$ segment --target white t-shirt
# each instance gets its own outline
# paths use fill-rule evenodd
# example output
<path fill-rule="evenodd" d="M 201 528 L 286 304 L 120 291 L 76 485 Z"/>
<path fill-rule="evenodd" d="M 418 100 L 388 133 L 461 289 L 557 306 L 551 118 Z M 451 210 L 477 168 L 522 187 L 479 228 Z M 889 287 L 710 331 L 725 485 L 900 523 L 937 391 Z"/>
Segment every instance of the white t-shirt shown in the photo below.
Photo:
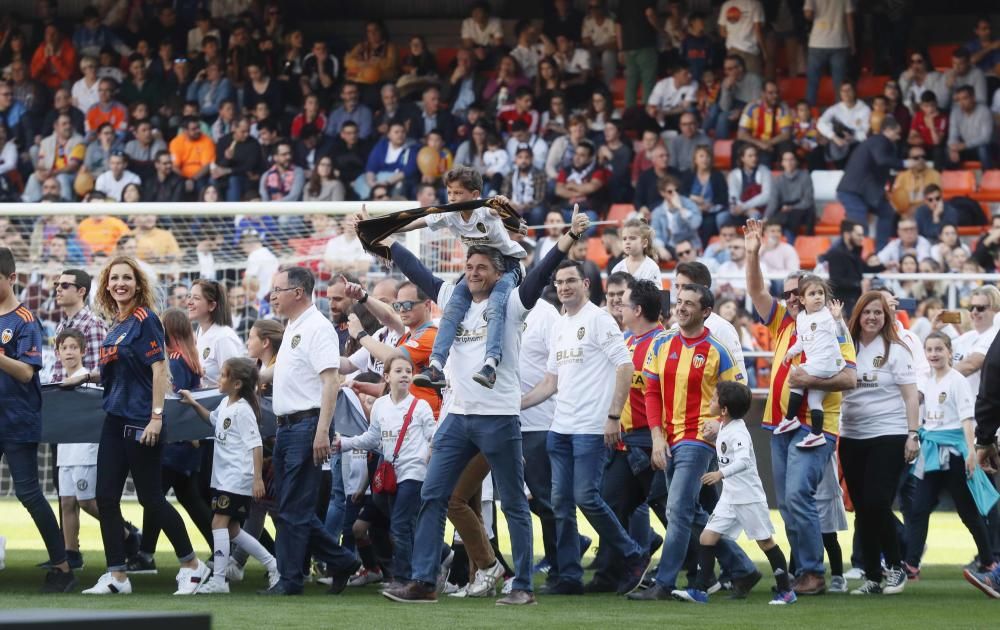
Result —
<path fill-rule="evenodd" d="M 838 327 L 828 307 L 824 307 L 815 313 L 809 313 L 803 308 L 796 317 L 796 343 L 788 349 L 790 354 L 804 352 L 804 362 L 800 364 L 811 375 L 824 378 L 828 378 L 841 371 L 844 365 L 837 334 Z"/>
<path fill-rule="evenodd" d="M 97 78 L 91 86 L 87 87 L 85 79 L 81 78 L 72 85 L 71 92 L 71 97 L 76 100 L 76 108 L 85 113 L 95 104 L 99 102 L 99 95 L 98 91 L 101 79 Z"/>
<path fill-rule="evenodd" d="M 890 344 L 888 360 L 885 356 L 885 343 L 879 336 L 867 347 L 858 339 L 857 362 L 857 387 L 845 393 L 843 399 L 840 435 L 847 438 L 864 439 L 890 435 L 905 435 L 908 431 L 906 412 L 899 386 L 917 383 L 913 357 L 906 347 L 898 344 Z"/>
<path fill-rule="evenodd" d="M 557 375 L 559 387 L 556 397 L 555 415 L 550 430 L 562 434 L 599 435 L 603 433 L 615 387 L 615 370 L 622 365 L 632 366 L 632 359 L 618 324 L 608 312 L 588 300 L 575 315 L 562 315 L 551 330 L 552 340 L 546 371 Z"/>
<path fill-rule="evenodd" d="M 915 374 L 918 380 L 929 377 L 931 370 L 924 351 L 922 342 L 918 336 L 912 331 L 904 327 L 901 322 L 897 319 L 896 324 L 897 333 L 910 351 L 913 358 L 913 363 Z"/>
<path fill-rule="evenodd" d="M 462 240 L 466 246 L 477 245 L 492 247 L 500 251 L 503 255 L 521 259 L 526 257 L 526 253 L 522 246 L 511 239 L 501 219 L 493 215 L 488 208 L 482 207 L 473 210 L 469 219 L 465 220 L 460 212 L 439 213 L 426 216 L 424 220 L 429 228 L 436 231 L 447 228 Z"/>
<path fill-rule="evenodd" d="M 273 378 L 273 410 L 276 415 L 285 415 L 307 410 L 320 408 L 322 392 L 320 373 L 328 369 L 338 370 L 340 357 L 338 336 L 331 322 L 316 309 L 315 304 L 311 306 L 294 320 L 288 322 L 276 360 Z"/>
<path fill-rule="evenodd" d="M 733 49 L 755 55 L 760 53 L 754 31 L 755 24 L 764 22 L 764 12 L 759 0 L 727 0 L 720 9 L 718 24 L 726 28 L 727 34 L 725 45 L 727 49 Z"/>
<path fill-rule="evenodd" d="M 922 381 L 921 390 L 924 394 L 923 407 L 923 426 L 927 431 L 957 429 L 962 428 L 962 420 L 975 418 L 975 395 L 965 377 L 955 369 L 950 369 L 940 381 L 934 374 Z"/>
<path fill-rule="evenodd" d="M 723 485 L 720 500 L 734 505 L 766 502 L 766 497 L 758 471 L 751 437 L 742 419 L 734 419 L 721 426 L 716 441 L 716 447 L 719 469 L 723 474 Z"/>
<path fill-rule="evenodd" d="M 383 363 L 372 356 L 366 348 L 361 347 L 348 358 L 351 363 L 359 372 L 371 372 L 382 375 L 384 369 Z M 396 346 L 401 336 L 396 332 L 384 326 L 372 335 L 374 339 L 381 343 L 394 347 Z"/>
<path fill-rule="evenodd" d="M 104 193 L 109 199 L 117 202 L 122 200 L 122 194 L 126 186 L 131 183 L 141 185 L 141 180 L 138 175 L 128 170 L 123 171 L 121 179 L 116 180 L 111 170 L 107 170 L 99 176 L 95 182 L 95 189 L 100 192 Z"/>
<path fill-rule="evenodd" d="M 520 416 L 521 389 L 519 372 L 521 339 L 525 319 L 529 311 L 521 301 L 519 290 L 513 290 L 507 302 L 502 345 L 502 360 L 496 370 L 497 378 L 492 390 L 487 389 L 468 376 L 477 372 L 482 366 L 486 347 L 487 325 L 485 316 L 488 300 L 473 301 L 458 328 L 447 366 L 453 376 L 458 375 L 462 377 L 451 379 L 452 399 L 449 409 L 450 413 L 466 415 L 499 415 Z M 441 286 L 436 303 L 443 311 L 454 290 L 454 284 L 449 282 Z"/>
<path fill-rule="evenodd" d="M 257 300 L 261 300 L 266 298 L 270 291 L 273 276 L 277 273 L 280 267 L 280 262 L 273 252 L 264 246 L 248 254 L 247 261 L 246 276 L 257 278 L 259 288 L 256 293 Z"/>
<path fill-rule="evenodd" d="M 682 105 L 696 102 L 698 85 L 697 81 L 692 81 L 687 85 L 677 88 L 673 77 L 671 76 L 658 81 L 651 92 L 647 104 L 662 110 L 672 109 Z"/>
<path fill-rule="evenodd" d="M 561 55 L 556 55 L 555 60 L 564 74 L 578 75 L 591 70 L 590 55 L 587 50 L 579 47 L 574 49 L 573 53 L 568 59 Z"/>
<path fill-rule="evenodd" d="M 324 253 L 324 259 L 346 264 L 356 262 L 360 260 L 370 261 L 371 257 L 364 249 L 360 239 L 353 237 L 349 238 L 345 235 L 341 234 L 327 242 Z"/>
<path fill-rule="evenodd" d="M 522 351 L 520 357 L 520 380 L 522 393 L 528 392 L 543 379 L 550 352 L 553 326 L 560 320 L 560 315 L 556 308 L 544 300 L 540 298 L 525 320 L 525 328 L 522 338 Z M 520 412 L 522 432 L 531 431 L 548 431 L 552 422 L 555 411 L 555 398 L 551 397 L 541 403 Z"/>
<path fill-rule="evenodd" d="M 211 325 L 208 329 L 197 331 L 196 340 L 198 354 L 204 373 L 202 380 L 203 388 L 217 387 L 223 363 L 230 358 L 246 356 L 245 346 L 233 329 L 226 326 Z"/>
<path fill-rule="evenodd" d="M 657 263 L 651 258 L 647 256 L 643 260 L 638 269 L 633 274 L 628 267 L 628 257 L 623 258 L 612 270 L 612 273 L 621 272 L 630 274 L 637 280 L 648 280 L 654 282 L 658 287 L 662 287 L 662 273 Z"/>
<path fill-rule="evenodd" d="M 973 329 L 963 334 L 953 341 L 953 364 L 957 365 L 960 361 L 970 357 L 974 352 L 985 354 L 997 333 L 997 327 L 992 327 L 981 333 Z M 978 393 L 981 379 L 981 369 L 965 377 L 974 395 Z M 985 337 L 989 337 L 989 341 L 983 340 L 982 344 L 978 343 Z"/>
<path fill-rule="evenodd" d="M 483 164 L 488 174 L 496 174 L 507 175 L 510 171 L 512 161 L 506 149 L 502 147 L 485 151 L 482 156 Z"/>
<path fill-rule="evenodd" d="M 97 461 L 98 447 L 98 443 L 65 443 L 59 445 L 57 451 L 57 467 L 80 466 L 89 466 L 96 465 Z M 67 374 L 67 378 L 77 376 L 86 375 L 89 371 L 83 366 L 72 374 Z"/>
<path fill-rule="evenodd" d="M 342 438 L 341 449 L 380 450 L 386 461 L 394 464 L 397 481 L 414 480 L 421 481 L 425 479 L 430 447 L 435 428 L 435 421 L 431 406 L 424 400 L 415 398 L 410 394 L 398 403 L 394 402 L 389 395 L 382 396 L 372 405 L 370 426 L 366 432 L 359 436 Z M 411 404 L 416 400 L 411 422 L 403 439 L 397 458 L 393 461 L 393 455 L 398 437 Z"/>
<path fill-rule="evenodd" d="M 616 41 L 616 25 L 614 20 L 609 16 L 605 16 L 603 23 L 598 24 L 595 18 L 589 15 L 583 19 L 581 33 L 581 39 L 590 39 L 595 47 L 602 48 Z"/>
<path fill-rule="evenodd" d="M 808 44 L 809 48 L 823 48 L 836 49 L 849 47 L 848 28 L 848 15 L 854 13 L 853 0 L 805 0 L 804 10 L 813 12 L 813 19 Z"/>
<path fill-rule="evenodd" d="M 481 26 L 472 18 L 470 17 L 463 20 L 461 27 L 461 38 L 471 40 L 476 46 L 490 46 L 494 44 L 494 37 L 503 37 L 503 31 L 500 19 L 496 17 L 489 17 L 485 26 Z"/>
<path fill-rule="evenodd" d="M 257 420 L 249 403 L 241 399 L 231 404 L 228 396 L 222 399 L 217 407 L 210 415 L 210 421 L 214 429 L 214 454 L 211 487 L 217 490 L 245 496 L 251 496 L 254 478 L 253 449 L 263 446 Z"/>

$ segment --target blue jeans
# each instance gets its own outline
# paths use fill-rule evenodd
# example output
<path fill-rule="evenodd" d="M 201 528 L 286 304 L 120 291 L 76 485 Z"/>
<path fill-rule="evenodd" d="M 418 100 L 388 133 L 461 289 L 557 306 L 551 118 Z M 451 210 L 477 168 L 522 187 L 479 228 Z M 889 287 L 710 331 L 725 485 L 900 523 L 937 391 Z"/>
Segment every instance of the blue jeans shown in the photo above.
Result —
<path fill-rule="evenodd" d="M 279 572 L 281 576 L 278 586 L 292 593 L 301 593 L 303 586 L 303 566 L 307 552 L 325 563 L 331 572 L 347 571 L 354 566 L 355 556 L 341 548 L 316 514 L 316 506 L 322 469 L 313 463 L 313 445 L 318 419 L 314 417 L 278 429 L 272 462 L 278 496 L 278 518 L 275 548 Z"/>
<path fill-rule="evenodd" d="M 772 468 L 778 505 L 784 523 L 791 551 L 795 558 L 799 573 L 812 573 L 821 575 L 825 573 L 823 541 L 819 517 L 814 497 L 826 466 L 834 450 L 834 443 L 828 437 L 824 447 L 805 449 L 796 448 L 794 444 L 810 433 L 807 427 L 803 427 L 799 430 L 771 436 Z"/>
<path fill-rule="evenodd" d="M 552 500 L 556 520 L 557 552 L 561 582 L 582 582 L 583 572 L 581 562 L 579 536 L 576 521 L 577 505 L 600 536 L 602 546 L 611 546 L 620 557 L 633 560 L 643 552 L 626 531 L 601 494 L 601 484 L 608 455 L 603 435 L 570 435 L 550 431 L 546 442 L 552 468 Z"/>
<path fill-rule="evenodd" d="M 734 127 L 738 124 L 738 120 L 730 120 L 729 113 L 733 111 L 741 112 L 747 103 L 740 102 L 734 99 L 731 110 L 725 111 L 716 104 L 711 105 L 702 125 L 703 130 L 707 132 L 714 129 L 716 133 L 716 139 L 725 139 L 729 138 Z"/>
<path fill-rule="evenodd" d="M 880 250 L 887 244 L 894 233 L 895 211 L 884 196 L 882 196 L 877 207 L 870 207 L 860 195 L 852 192 L 837 191 L 837 200 L 844 206 L 846 218 L 859 223 L 868 232 L 868 212 L 874 212 L 877 218 L 876 227 L 876 250 Z"/>
<path fill-rule="evenodd" d="M 331 492 L 324 525 L 326 529 L 336 541 L 340 542 L 346 514 L 346 498 L 343 481 L 342 460 L 342 453 L 336 453 L 330 458 Z"/>
<path fill-rule="evenodd" d="M 224 189 L 225 193 L 225 201 L 230 202 L 238 202 L 242 201 L 244 192 L 250 188 L 249 180 L 245 174 L 232 174 L 221 180 L 213 180 L 212 183 Z"/>
<path fill-rule="evenodd" d="M 494 286 L 490 294 L 485 315 L 487 323 L 487 332 L 485 358 L 494 358 L 498 364 L 502 357 L 502 346 L 506 315 L 506 307 L 510 294 L 519 283 L 521 279 L 520 262 L 510 258 L 505 258 L 507 269 Z M 465 317 L 473 299 L 463 276 L 456 286 L 444 309 L 438 328 L 430 359 L 443 367 L 447 361 L 459 325 Z"/>
<path fill-rule="evenodd" d="M 665 588 L 672 589 L 676 587 L 677 576 L 687 556 L 689 544 L 693 545 L 707 521 L 708 515 L 699 503 L 699 495 L 702 487 L 701 478 L 709 468 L 714 452 L 709 448 L 693 444 L 683 444 L 674 448 L 666 470 L 668 488 L 667 501 L 667 529 L 655 582 Z M 731 539 L 723 538 L 716 547 L 720 566 L 734 578 L 740 578 L 753 573 L 756 569 L 744 552 Z"/>
<path fill-rule="evenodd" d="M 393 545 L 393 578 L 400 580 L 410 580 L 412 571 L 411 562 L 414 538 L 414 527 L 418 511 L 420 507 L 420 498 L 423 482 L 416 480 L 405 480 L 398 483 L 396 494 L 389 497 L 390 513 L 390 534 Z"/>
<path fill-rule="evenodd" d="M 820 81 L 825 68 L 829 63 L 835 94 L 846 77 L 849 50 L 845 48 L 816 48 L 810 47 L 808 51 L 807 68 L 807 89 L 806 100 L 811 106 L 816 104 Z"/>
<path fill-rule="evenodd" d="M 525 482 L 531 495 L 528 506 L 541 522 L 544 556 L 550 566 L 548 576 L 551 581 L 557 580 L 559 576 L 556 546 L 556 520 L 551 501 L 552 481 L 552 470 L 549 456 L 546 449 L 548 431 L 524 431 L 522 435 L 523 454 L 525 462 L 524 472 Z"/>
<path fill-rule="evenodd" d="M 6 457 L 16 496 L 29 513 L 46 546 L 50 561 L 54 566 L 67 560 L 63 536 L 53 511 L 43 494 L 39 485 L 37 456 L 38 444 L 33 442 L 23 443 L 0 441 L 0 458 Z M 118 536 L 121 538 L 121 529 Z"/>
<path fill-rule="evenodd" d="M 524 493 L 524 465 L 518 415 L 497 416 L 448 414 L 441 423 L 434 437 L 433 452 L 421 493 L 422 504 L 417 516 L 412 563 L 412 576 L 415 580 L 434 585 L 439 569 L 448 503 L 459 477 L 470 460 L 480 451 L 485 455 L 497 485 L 511 540 L 515 574 L 513 589 L 532 591 L 532 523 L 527 499 Z"/>

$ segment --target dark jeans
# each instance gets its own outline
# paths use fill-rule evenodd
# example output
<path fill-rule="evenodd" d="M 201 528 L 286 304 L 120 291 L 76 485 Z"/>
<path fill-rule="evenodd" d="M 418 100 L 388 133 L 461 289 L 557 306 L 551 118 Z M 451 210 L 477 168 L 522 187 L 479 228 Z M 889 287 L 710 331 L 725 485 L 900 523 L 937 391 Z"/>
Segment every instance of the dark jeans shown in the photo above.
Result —
<path fill-rule="evenodd" d="M 639 507 L 647 502 L 653 478 L 654 470 L 648 466 L 639 473 L 635 473 L 629 462 L 630 451 L 612 450 L 605 469 L 601 493 L 605 500 L 623 526 L 630 526 L 631 520 Z M 624 557 L 602 541 L 598 549 L 594 581 L 616 584 L 624 577 Z M 643 552 L 648 554 L 648 547 L 643 547 Z M 643 451 L 647 462 L 649 456 Z M 644 513 L 644 518 L 648 519 L 648 513 Z"/>
<path fill-rule="evenodd" d="M 33 442 L 21 443 L 0 441 L 0 458 L 6 457 L 16 496 L 21 503 L 29 512 L 42 538 L 47 550 L 50 562 L 55 565 L 66 561 L 66 553 L 63 536 L 53 510 L 45 498 L 41 490 L 38 477 L 38 465 L 37 458 L 38 444 Z M 121 540 L 121 528 L 119 528 L 119 543 Z"/>
<path fill-rule="evenodd" d="M 100 515 L 100 526 L 108 571 L 124 571 L 126 567 L 126 556 L 123 535 L 124 523 L 120 505 L 126 479 L 131 472 L 138 499 L 144 510 L 144 517 L 158 522 L 172 545 L 177 556 L 182 563 L 196 558 L 183 521 L 177 511 L 166 499 L 162 488 L 161 463 L 162 442 L 152 447 L 140 445 L 135 439 L 123 437 L 124 425 L 133 423 L 122 417 L 109 414 L 103 424 L 98 453 L 96 499 Z"/>
<path fill-rule="evenodd" d="M 173 489 L 176 497 L 208 544 L 209 548 L 213 548 L 214 544 L 212 533 L 212 511 L 203 499 L 199 490 L 196 476 L 188 475 L 164 467 L 161 471 L 161 486 L 162 492 L 165 496 L 168 490 Z M 160 523 L 149 511 L 144 511 L 142 526 L 142 535 L 141 551 L 151 555 L 155 553 L 157 543 L 161 528 Z M 210 441 L 207 447 L 212 448 Z"/>
<path fill-rule="evenodd" d="M 881 558 L 884 553 L 886 564 L 891 567 L 898 567 L 902 559 L 892 508 L 898 482 L 906 464 L 904 458 L 905 435 L 890 435 L 867 439 L 856 439 L 840 437 L 839 455 L 849 493 L 854 504 L 856 529 L 860 532 L 864 572 L 868 576 L 882 576 Z"/>
<path fill-rule="evenodd" d="M 355 561 L 354 555 L 340 547 L 316 514 L 316 506 L 322 468 L 313 463 L 313 444 L 318 418 L 314 417 L 289 426 L 279 427 L 272 462 L 278 494 L 278 524 L 276 544 L 276 556 L 281 577 L 278 586 L 292 593 L 302 592 L 303 583 L 303 567 L 307 552 L 326 563 L 328 570 L 334 572 L 350 570 Z"/>
<path fill-rule="evenodd" d="M 878 206 L 870 207 L 861 196 L 855 193 L 841 191 L 837 193 L 837 200 L 844 206 L 846 218 L 858 223 L 868 232 L 868 212 L 876 213 L 876 225 L 875 244 L 877 250 L 881 250 L 895 233 L 895 223 L 896 215 L 895 211 L 884 196 L 880 198 Z"/>
<path fill-rule="evenodd" d="M 547 431 L 526 431 L 521 433 L 524 462 L 524 479 L 531 496 L 528 507 L 539 519 L 541 524 L 544 555 L 550 566 L 549 575 L 552 580 L 558 579 L 558 566 L 556 550 L 556 523 L 551 501 L 551 465 L 546 448 Z"/>
<path fill-rule="evenodd" d="M 978 557 L 987 563 L 991 562 L 993 552 L 985 522 L 977 507 L 967 484 L 964 461 L 959 455 L 951 454 L 947 470 L 925 472 L 923 479 L 917 481 L 912 511 L 911 519 L 906 530 L 907 546 L 906 563 L 914 567 L 919 566 L 927 536 L 929 519 L 937 503 L 941 490 L 948 489 L 956 509 L 963 523 L 972 535 L 978 550 Z"/>
<path fill-rule="evenodd" d="M 396 494 L 389 497 L 390 511 L 390 533 L 393 545 L 393 575 L 396 580 L 410 580 L 412 571 L 411 563 L 416 516 L 420 507 L 420 494 L 423 482 L 416 480 L 405 480 L 398 483 Z"/>

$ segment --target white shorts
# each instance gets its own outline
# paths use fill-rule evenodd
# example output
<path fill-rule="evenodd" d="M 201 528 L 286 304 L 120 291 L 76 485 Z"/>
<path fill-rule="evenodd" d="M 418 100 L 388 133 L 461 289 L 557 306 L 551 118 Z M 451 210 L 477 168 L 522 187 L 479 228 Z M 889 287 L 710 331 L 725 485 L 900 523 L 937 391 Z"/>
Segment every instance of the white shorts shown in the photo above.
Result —
<path fill-rule="evenodd" d="M 96 465 L 79 465 L 77 466 L 63 466 L 58 468 L 59 482 L 59 497 L 74 497 L 78 500 L 93 500 L 96 496 Z"/>
<path fill-rule="evenodd" d="M 704 528 L 734 540 L 738 538 L 741 532 L 745 532 L 748 538 L 756 541 L 765 540 L 773 536 L 774 530 L 770 520 L 770 513 L 765 501 L 745 504 L 731 504 L 720 500 Z"/>

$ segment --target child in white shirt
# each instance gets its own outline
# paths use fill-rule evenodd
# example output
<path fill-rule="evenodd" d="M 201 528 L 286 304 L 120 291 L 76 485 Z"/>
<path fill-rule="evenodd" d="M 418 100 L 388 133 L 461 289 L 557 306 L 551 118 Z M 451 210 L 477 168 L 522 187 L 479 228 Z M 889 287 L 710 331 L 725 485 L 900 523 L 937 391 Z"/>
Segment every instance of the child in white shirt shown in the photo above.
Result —
<path fill-rule="evenodd" d="M 486 311 L 487 329 L 486 349 L 483 368 L 471 377 L 484 388 L 492 389 L 496 379 L 496 367 L 501 360 L 507 303 L 511 292 L 520 283 L 522 276 L 521 262 L 526 256 L 525 250 L 509 236 L 508 231 L 498 212 L 485 206 L 469 211 L 431 214 L 408 224 L 400 232 L 429 227 L 433 230 L 448 228 L 467 246 L 483 246 L 498 250 L 503 256 L 506 269 L 491 291 Z M 428 366 L 413 378 L 414 385 L 443 389 L 447 384 L 442 372 L 460 324 L 472 303 L 472 295 L 462 277 L 444 308 Z M 472 168 L 460 167 L 451 170 L 444 176 L 449 204 L 479 199 L 483 185 L 482 176 Z M 500 204 L 508 204 L 509 200 L 501 195 L 494 198 Z M 521 221 L 521 231 L 526 234 L 526 225 Z"/>
<path fill-rule="evenodd" d="M 435 422 L 433 412 L 427 401 L 412 396 L 410 389 L 413 373 L 413 363 L 405 354 L 394 354 L 385 364 L 384 376 L 391 391 L 377 400 L 372 407 L 369 429 L 363 434 L 353 437 L 335 437 L 334 450 L 343 451 L 380 449 L 386 462 L 391 464 L 395 472 L 397 487 L 395 493 L 389 494 L 390 516 L 390 533 L 393 544 L 393 580 L 406 581 L 411 579 L 411 560 L 416 519 L 421 503 L 420 498 L 422 485 L 425 478 Z"/>
<path fill-rule="evenodd" d="M 840 303 L 832 304 L 833 309 L 827 306 L 830 294 L 829 285 L 817 276 L 805 276 L 800 281 L 798 290 L 802 307 L 796 318 L 796 341 L 788 350 L 783 360 L 788 365 L 795 357 L 804 352 L 804 359 L 799 365 L 810 377 L 829 378 L 840 372 L 844 366 L 839 340 L 845 333 L 840 322 Z M 795 445 L 799 448 L 815 448 L 827 443 L 823 434 L 824 412 L 824 401 L 829 392 L 813 389 L 808 392 L 807 398 L 811 424 L 809 434 Z M 798 417 L 804 392 L 803 388 L 790 388 L 786 416 L 774 430 L 774 434 L 780 434 L 798 429 L 802 424 Z"/>
<path fill-rule="evenodd" d="M 782 605 L 794 603 L 797 597 L 791 587 L 785 555 L 773 539 L 773 528 L 764 490 L 759 475 L 750 435 L 742 418 L 750 409 L 752 394 L 748 387 L 738 382 L 721 382 L 712 397 L 709 413 L 720 417 L 721 427 L 715 441 L 720 470 L 706 473 L 701 482 L 710 486 L 724 480 L 721 496 L 700 537 L 699 569 L 694 587 L 683 590 L 674 590 L 671 594 L 676 600 L 700 603 L 708 603 L 707 589 L 713 580 L 716 548 L 722 536 L 735 540 L 743 530 L 748 537 L 756 541 L 770 563 L 776 582 L 776 594 L 769 604 Z"/>
<path fill-rule="evenodd" d="M 652 228 L 642 219 L 629 219 L 622 227 L 623 259 L 612 268 L 612 273 L 619 272 L 624 272 L 629 274 L 637 280 L 648 280 L 654 282 L 658 287 L 662 285 L 660 268 L 655 259 L 656 255 Z"/>
<path fill-rule="evenodd" d="M 262 439 L 259 431 L 258 372 L 253 360 L 245 358 L 230 358 L 224 362 L 218 382 L 218 390 L 225 396 L 215 410 L 211 412 L 195 400 L 187 389 L 178 392 L 185 404 L 191 405 L 201 418 L 214 427 L 214 453 L 211 485 L 213 518 L 212 525 L 214 545 L 212 578 L 198 587 L 197 594 L 229 593 L 229 585 L 226 579 L 231 543 L 236 545 L 261 562 L 267 571 L 269 587 L 273 587 L 280 578 L 275 559 L 258 540 L 241 529 L 240 523 L 249 513 L 251 498 L 259 500 L 266 494 L 262 474 L 263 458 Z"/>

